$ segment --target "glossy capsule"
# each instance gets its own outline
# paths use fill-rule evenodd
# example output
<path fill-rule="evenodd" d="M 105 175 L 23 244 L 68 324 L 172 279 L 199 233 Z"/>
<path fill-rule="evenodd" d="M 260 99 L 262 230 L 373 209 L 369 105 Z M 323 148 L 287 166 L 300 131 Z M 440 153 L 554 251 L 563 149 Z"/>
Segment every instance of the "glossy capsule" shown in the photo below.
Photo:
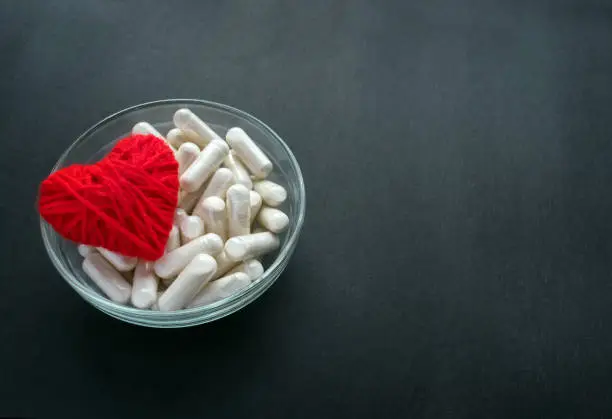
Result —
<path fill-rule="evenodd" d="M 161 258 L 155 262 L 154 267 L 155 273 L 161 278 L 170 278 L 179 274 L 196 255 L 202 253 L 213 255 L 218 254 L 222 249 L 223 243 L 220 237 L 215 234 L 208 234 L 199 237 L 188 243 L 166 254 Z"/>
<path fill-rule="evenodd" d="M 229 146 L 222 140 L 213 140 L 202 150 L 196 159 L 179 178 L 180 184 L 183 189 L 188 192 L 194 192 L 200 188 L 204 183 L 217 169 L 221 164 L 229 152 Z"/>
<path fill-rule="evenodd" d="M 267 207 L 263 207 L 259 212 L 256 218 L 259 223 L 266 229 L 274 233 L 279 233 L 285 230 L 289 223 L 289 217 L 283 212 L 275 208 Z"/>
<path fill-rule="evenodd" d="M 77 250 L 79 254 L 83 257 L 85 257 L 90 253 L 93 251 L 95 251 L 95 248 L 91 246 L 82 244 L 81 244 L 77 246 Z"/>
<path fill-rule="evenodd" d="M 287 193 L 284 187 L 274 182 L 267 180 L 262 180 L 254 183 L 254 190 L 261 195 L 264 202 L 269 206 L 275 207 L 281 204 L 285 201 L 287 197 Z"/>
<path fill-rule="evenodd" d="M 203 148 L 207 145 L 209 141 L 202 139 L 199 135 L 192 131 L 188 129 L 173 128 L 167 133 L 166 138 L 167 142 L 175 148 L 179 148 L 183 144 L 188 142 L 193 143 L 199 147 L 199 148 Z"/>
<path fill-rule="evenodd" d="M 207 254 L 198 254 L 193 258 L 181 272 L 176 279 L 160 297 L 158 301 L 159 311 L 171 311 L 178 310 L 185 307 L 189 303 L 190 303 L 203 286 L 212 278 L 216 271 L 217 265 L 215 259 L 211 256 Z"/>
<path fill-rule="evenodd" d="M 186 244 L 199 237 L 203 235 L 205 230 L 203 221 L 200 217 L 196 215 L 192 215 L 184 218 L 179 226 L 181 241 L 182 244 Z"/>
<path fill-rule="evenodd" d="M 216 196 L 212 196 L 205 199 L 194 209 L 194 214 L 198 216 L 203 220 L 206 231 L 219 235 L 223 239 L 227 238 L 226 213 L 226 205 L 223 199 Z"/>
<path fill-rule="evenodd" d="M 185 142 L 180 146 L 175 154 L 175 157 L 178 163 L 178 170 L 179 176 L 183 174 L 186 170 L 197 158 L 200 152 L 200 150 L 198 146 L 190 142 Z"/>
<path fill-rule="evenodd" d="M 269 232 L 262 232 L 246 235 L 233 237 L 228 240 L 225 244 L 224 250 L 229 259 L 237 261 L 242 261 L 260 256 L 276 249 L 279 245 L 279 240 L 277 236 Z"/>
<path fill-rule="evenodd" d="M 214 140 L 222 140 L 216 132 L 189 109 L 184 108 L 176 111 L 173 117 L 173 121 L 176 126 L 177 127 L 184 130 L 189 130 L 195 132 L 206 144 Z"/>
<path fill-rule="evenodd" d="M 213 303 L 214 302 L 219 301 L 232 295 L 240 290 L 249 286 L 251 282 L 248 276 L 242 272 L 238 272 L 218 279 L 209 283 L 201 289 L 201 290 L 188 305 L 189 308 L 201 306 Z"/>
<path fill-rule="evenodd" d="M 263 265 L 256 259 L 250 259 L 241 263 L 227 272 L 228 275 L 233 273 L 240 272 L 247 274 L 251 281 L 255 281 L 263 275 L 264 271 Z"/>
<path fill-rule="evenodd" d="M 248 188 L 248 189 L 252 189 L 253 183 L 247 170 L 239 159 L 232 150 L 224 160 L 223 164 L 226 168 L 230 169 L 233 174 L 235 183 L 241 184 Z"/>
<path fill-rule="evenodd" d="M 271 162 L 263 152 L 246 133 L 242 128 L 234 127 L 229 130 L 226 134 L 226 139 L 228 143 L 232 148 L 240 159 L 247 167 L 256 178 L 261 179 L 267 177 L 274 167 Z"/>
<path fill-rule="evenodd" d="M 220 253 L 215 256 L 217 264 L 217 271 L 214 278 L 219 278 L 231 269 L 236 266 L 239 262 L 229 258 L 225 251 L 221 251 Z"/>
<path fill-rule="evenodd" d="M 83 270 L 87 275 L 100 289 L 107 296 L 113 301 L 122 304 L 127 303 L 131 295 L 131 286 L 121 274 L 98 252 L 91 252 L 84 260 L 82 266 Z"/>
<path fill-rule="evenodd" d="M 104 248 L 98 247 L 97 249 L 100 253 L 117 271 L 122 272 L 126 272 L 130 271 L 134 269 L 138 261 L 137 257 L 131 257 L 125 256 L 115 252 L 108 250 Z"/>
<path fill-rule="evenodd" d="M 250 197 L 249 190 L 244 186 L 240 184 L 235 184 L 228 189 L 226 199 L 226 204 L 228 231 L 228 237 L 246 235 L 250 233 L 250 222 L 251 218 L 250 211 Z"/>
<path fill-rule="evenodd" d="M 132 282 L 131 301 L 134 306 L 141 309 L 148 308 L 156 302 L 157 298 L 158 280 L 153 271 L 153 263 L 151 262 L 140 261 L 136 266 Z"/>
<path fill-rule="evenodd" d="M 178 226 L 174 225 L 173 225 L 170 231 L 167 243 L 166 244 L 165 252 L 167 253 L 172 251 L 176 249 L 181 246 L 180 236 L 180 232 Z"/>
<path fill-rule="evenodd" d="M 261 197 L 258 193 L 254 191 L 250 191 L 250 195 L 251 217 L 251 224 L 252 224 L 256 217 L 259 211 L 262 206 L 262 202 L 263 202 Z"/>
<path fill-rule="evenodd" d="M 227 168 L 219 168 L 213 175 L 207 185 L 202 194 L 200 199 L 201 201 L 207 198 L 212 196 L 216 196 L 224 199 L 226 195 L 227 190 L 234 182 L 234 176 L 231 171 Z"/>
<path fill-rule="evenodd" d="M 159 138 L 165 140 L 164 136 L 149 123 L 147 122 L 141 121 L 143 122 L 137 122 L 132 129 L 132 135 L 143 135 L 150 134 L 154 135 Z"/>

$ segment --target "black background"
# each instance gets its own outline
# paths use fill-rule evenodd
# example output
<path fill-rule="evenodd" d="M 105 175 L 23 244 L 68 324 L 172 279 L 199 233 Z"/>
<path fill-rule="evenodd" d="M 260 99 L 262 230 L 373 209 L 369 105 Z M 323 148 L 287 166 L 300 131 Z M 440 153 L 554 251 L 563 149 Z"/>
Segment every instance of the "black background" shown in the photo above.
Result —
<path fill-rule="evenodd" d="M 337 1 L 19 1 L 0 2 L 0 241 L 0 415 L 97 418 L 286 417 L 567 418 L 612 416 L 612 227 L 612 4 L 596 0 L 514 1 L 457 0 Z M 170 97 L 203 98 L 236 106 L 266 121 L 288 142 L 301 164 L 307 187 L 307 219 L 298 248 L 284 275 L 262 298 L 238 313 L 216 323 L 184 330 L 154 330 L 123 324 L 88 306 L 54 271 L 41 242 L 35 205 L 37 187 L 64 149 L 88 127 L 109 114 L 136 103 Z"/>

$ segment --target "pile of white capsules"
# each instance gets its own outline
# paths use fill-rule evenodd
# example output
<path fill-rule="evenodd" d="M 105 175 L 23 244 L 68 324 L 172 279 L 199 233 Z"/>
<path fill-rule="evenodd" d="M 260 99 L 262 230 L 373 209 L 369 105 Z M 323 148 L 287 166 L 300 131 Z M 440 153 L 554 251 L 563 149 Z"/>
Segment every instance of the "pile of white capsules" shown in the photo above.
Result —
<path fill-rule="evenodd" d="M 179 204 L 163 257 L 155 261 L 142 261 L 101 248 L 79 245 L 77 250 L 84 257 L 83 270 L 108 298 L 117 303 L 126 304 L 130 302 L 135 308 L 165 311 L 172 311 L 205 305 L 226 298 L 248 286 L 265 272 L 258 258 L 279 247 L 278 234 L 288 227 L 289 217 L 277 208 L 288 198 L 284 187 L 266 179 L 273 169 L 271 161 L 241 128 L 235 127 L 228 130 L 225 141 L 189 109 L 179 109 L 174 115 L 173 121 L 176 127 L 170 130 L 165 138 L 148 122 L 140 122 L 133 127 L 132 134 L 152 134 L 164 139 L 174 151 L 179 165 L 179 179 L 180 187 Z"/>

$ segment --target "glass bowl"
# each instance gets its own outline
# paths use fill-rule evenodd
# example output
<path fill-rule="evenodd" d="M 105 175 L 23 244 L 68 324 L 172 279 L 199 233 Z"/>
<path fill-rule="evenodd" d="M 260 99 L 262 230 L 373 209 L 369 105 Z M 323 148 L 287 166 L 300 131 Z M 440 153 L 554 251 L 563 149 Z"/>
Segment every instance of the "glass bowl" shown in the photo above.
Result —
<path fill-rule="evenodd" d="M 261 121 L 247 113 L 229 106 L 203 100 L 185 99 L 168 99 L 141 104 L 123 110 L 104 119 L 86 131 L 62 154 L 52 171 L 77 163 L 92 163 L 101 159 L 119 139 L 129 135 L 133 126 L 139 121 L 147 121 L 163 134 L 173 127 L 172 118 L 175 111 L 186 106 L 206 122 L 223 138 L 229 128 L 236 126 L 243 128 L 267 155 L 274 164 L 274 169 L 268 178 L 282 185 L 287 189 L 288 197 L 281 209 L 289 215 L 290 223 L 286 231 L 280 235 L 280 249 L 261 260 L 266 270 L 262 276 L 248 287 L 223 300 L 205 306 L 170 312 L 163 312 L 120 305 L 106 298 L 92 281 L 86 276 L 81 267 L 83 258 L 78 253 L 76 244 L 61 237 L 41 218 L 41 231 L 44 244 L 52 262 L 65 281 L 84 299 L 103 312 L 118 319 L 138 325 L 161 328 L 175 328 L 192 326 L 216 320 L 232 313 L 249 304 L 265 292 L 281 275 L 295 249 L 305 217 L 305 186 L 299 165 L 288 146 L 274 131 Z"/>

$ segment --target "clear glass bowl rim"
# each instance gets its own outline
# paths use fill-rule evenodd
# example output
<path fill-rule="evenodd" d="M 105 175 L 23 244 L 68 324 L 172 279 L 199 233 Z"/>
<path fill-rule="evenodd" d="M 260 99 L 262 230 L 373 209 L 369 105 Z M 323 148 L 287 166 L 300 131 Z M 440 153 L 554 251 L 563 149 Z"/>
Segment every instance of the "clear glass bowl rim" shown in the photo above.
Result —
<path fill-rule="evenodd" d="M 147 102 L 128 107 L 106 117 L 89 128 L 74 141 L 62 154 L 50 172 L 50 174 L 60 169 L 73 149 L 88 138 L 91 134 L 108 123 L 134 111 L 166 105 L 196 105 L 214 108 L 244 119 L 255 125 L 259 125 L 269 135 L 284 149 L 297 176 L 298 193 L 296 201 L 297 217 L 293 222 L 296 226 L 290 233 L 275 260 L 266 270 L 261 278 L 243 290 L 225 299 L 209 305 L 169 312 L 139 309 L 118 304 L 99 295 L 88 287 L 79 282 L 62 261 L 51 242 L 51 236 L 57 234 L 45 220 L 40 218 L 41 233 L 46 250 L 53 264 L 62 277 L 82 296 L 103 311 L 122 320 L 134 317 L 139 319 L 138 324 L 156 327 L 156 320 L 171 321 L 175 319 L 180 323 L 184 323 L 186 318 L 200 319 L 184 325 L 193 325 L 219 319 L 236 311 L 245 306 L 261 295 L 280 275 L 274 273 L 292 253 L 296 245 L 304 222 L 306 205 L 305 186 L 300 167 L 291 150 L 278 134 L 262 121 L 246 112 L 228 105 L 200 99 L 184 99 L 174 98 Z"/>

